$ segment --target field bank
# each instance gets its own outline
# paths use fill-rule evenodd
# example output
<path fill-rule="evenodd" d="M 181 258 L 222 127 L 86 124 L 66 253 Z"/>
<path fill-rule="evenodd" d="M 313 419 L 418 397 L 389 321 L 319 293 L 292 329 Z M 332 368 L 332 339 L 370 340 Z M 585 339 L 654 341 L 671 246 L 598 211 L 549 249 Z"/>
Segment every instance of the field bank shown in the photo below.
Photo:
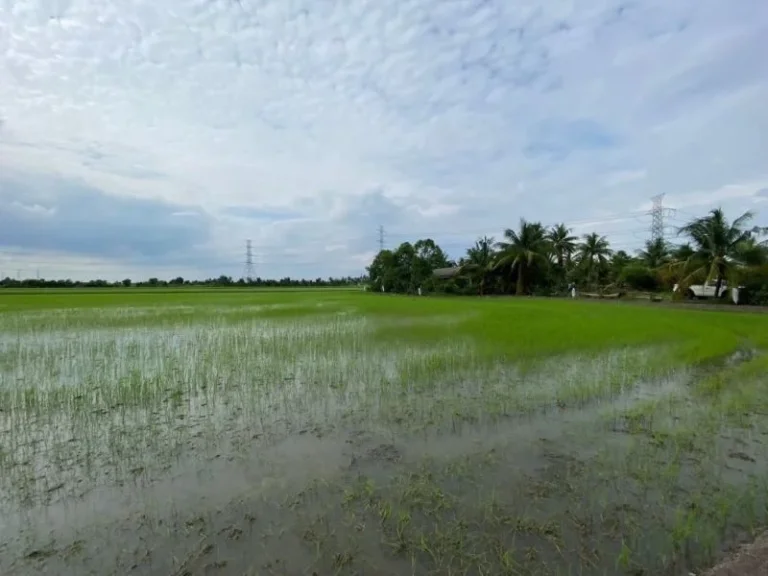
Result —
<path fill-rule="evenodd" d="M 730 546 L 748 539 L 767 522 L 768 488 L 766 481 L 768 316 L 534 299 L 454 299 L 394 297 L 343 291 L 229 292 L 203 291 L 2 294 L 0 313 L 0 571 L 4 574 L 312 574 L 684 574 L 712 565 Z"/>

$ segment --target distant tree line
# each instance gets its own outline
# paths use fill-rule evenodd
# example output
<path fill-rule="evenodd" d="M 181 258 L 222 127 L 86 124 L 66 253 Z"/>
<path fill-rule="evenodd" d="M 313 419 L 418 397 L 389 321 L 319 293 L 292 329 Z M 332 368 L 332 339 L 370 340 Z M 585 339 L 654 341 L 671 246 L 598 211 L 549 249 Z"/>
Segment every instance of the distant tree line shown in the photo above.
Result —
<path fill-rule="evenodd" d="M 731 286 L 741 285 L 744 303 L 768 304 L 768 244 L 764 238 L 768 229 L 748 226 L 754 215 L 748 211 L 730 223 L 721 209 L 715 209 L 702 217 L 693 219 L 677 231 L 683 243 L 673 244 L 663 239 L 650 240 L 634 254 L 612 249 L 607 238 L 596 233 L 576 237 L 566 225 L 560 224 L 547 228 L 540 223 L 521 220 L 518 229 L 506 229 L 500 242 L 488 237 L 479 238 L 457 261 L 449 259 L 441 248 L 431 239 L 403 243 L 395 249 L 379 251 L 368 269 L 371 290 L 397 293 L 438 292 L 471 295 L 511 294 L 522 295 L 565 295 L 572 285 L 584 292 L 601 294 L 634 291 L 652 292 L 671 291 L 675 284 L 680 285 L 679 293 L 684 294 L 689 285 L 714 281 L 718 290 L 725 281 Z"/>
<path fill-rule="evenodd" d="M 127 278 L 123 280 L 112 282 L 100 279 L 81 281 L 66 279 L 13 279 L 6 277 L 0 281 L 0 288 L 43 288 L 47 289 L 66 288 L 120 288 L 143 287 L 149 288 L 166 287 L 244 287 L 332 287 L 355 286 L 364 282 L 364 277 L 349 277 L 305 279 L 298 279 L 287 277 L 280 279 L 264 279 L 260 278 L 250 279 L 234 279 L 229 276 L 223 275 L 218 277 L 201 280 L 191 280 L 178 277 L 168 280 L 156 278 L 150 278 L 145 281 L 137 281 Z"/>

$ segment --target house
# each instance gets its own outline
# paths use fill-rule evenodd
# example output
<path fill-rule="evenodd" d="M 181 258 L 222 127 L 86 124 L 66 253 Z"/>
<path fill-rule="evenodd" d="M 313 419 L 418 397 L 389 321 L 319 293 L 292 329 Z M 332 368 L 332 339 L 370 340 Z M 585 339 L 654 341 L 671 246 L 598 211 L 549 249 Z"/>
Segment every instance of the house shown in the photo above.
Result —
<path fill-rule="evenodd" d="M 435 278 L 444 279 L 448 279 L 452 278 L 456 276 L 461 272 L 461 268 L 457 266 L 453 267 L 443 268 L 434 269 L 432 273 Z"/>

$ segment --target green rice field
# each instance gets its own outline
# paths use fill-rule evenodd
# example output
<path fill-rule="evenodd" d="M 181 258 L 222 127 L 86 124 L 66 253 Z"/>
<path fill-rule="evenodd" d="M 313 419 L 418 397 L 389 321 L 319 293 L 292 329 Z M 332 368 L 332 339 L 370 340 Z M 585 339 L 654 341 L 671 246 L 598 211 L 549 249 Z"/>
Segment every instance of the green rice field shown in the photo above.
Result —
<path fill-rule="evenodd" d="M 715 564 L 736 544 L 753 539 L 768 523 L 768 314 L 689 310 L 659 306 L 519 298 L 421 298 L 342 291 L 116 291 L 0 293 L 0 573 L 4 575 L 421 575 L 689 575 Z"/>

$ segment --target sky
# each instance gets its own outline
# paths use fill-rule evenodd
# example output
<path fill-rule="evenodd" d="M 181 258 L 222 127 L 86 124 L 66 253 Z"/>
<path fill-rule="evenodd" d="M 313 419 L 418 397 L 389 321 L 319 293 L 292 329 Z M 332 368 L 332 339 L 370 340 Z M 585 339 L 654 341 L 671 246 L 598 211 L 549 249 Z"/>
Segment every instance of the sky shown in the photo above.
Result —
<path fill-rule="evenodd" d="M 243 276 L 247 238 L 253 243 L 254 274 L 263 277 L 361 275 L 378 249 L 380 225 L 386 247 L 431 236 L 455 258 L 481 234 L 495 237 L 524 219 L 567 223 L 579 235 L 593 230 L 607 235 L 616 249 L 636 250 L 649 235 L 651 197 L 664 193 L 667 230 L 675 241 L 675 227 L 720 205 L 732 218 L 749 209 L 757 212 L 756 224 L 768 225 L 768 8 L 766 0 L 549 0 L 398 0 L 390 2 L 367 0 L 0 0 L 0 276 L 89 278 Z"/>

